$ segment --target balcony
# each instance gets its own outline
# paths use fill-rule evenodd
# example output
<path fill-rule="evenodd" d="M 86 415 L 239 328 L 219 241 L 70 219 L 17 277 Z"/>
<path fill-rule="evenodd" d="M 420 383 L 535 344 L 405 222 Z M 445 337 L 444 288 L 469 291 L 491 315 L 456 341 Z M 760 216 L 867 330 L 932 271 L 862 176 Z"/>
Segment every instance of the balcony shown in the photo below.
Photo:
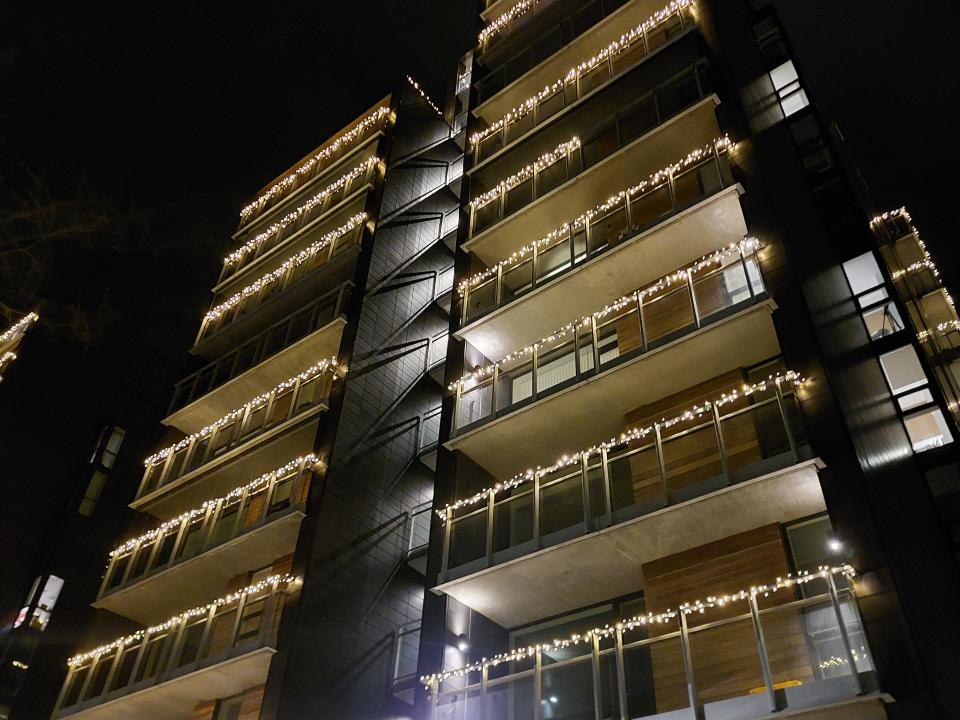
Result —
<path fill-rule="evenodd" d="M 233 465 L 242 455 L 244 475 L 248 477 L 269 471 L 289 458 L 311 453 L 319 414 L 325 410 L 332 385 L 340 371 L 328 362 L 321 362 L 225 415 L 212 424 L 157 453 L 145 461 L 145 473 L 132 508 L 146 510 L 159 517 L 171 517 L 200 503 L 204 498 L 227 492 L 237 485 Z"/>
<path fill-rule="evenodd" d="M 730 524 L 800 518 L 823 509 L 823 500 L 810 458 L 791 382 L 775 382 L 726 399 L 673 409 L 657 422 L 612 437 L 616 438 L 553 465 L 515 475 L 492 492 L 486 491 L 447 508 L 442 581 L 464 577 L 558 545 L 545 561 L 521 564 L 477 581 L 482 588 L 516 572 L 526 572 L 532 590 L 532 577 L 593 563 L 645 562 L 672 543 L 691 541 L 690 532 L 679 532 L 675 524 L 690 516 L 706 520 L 713 511 L 741 509 L 710 521 L 710 533 L 733 534 Z M 451 594 L 466 593 L 475 607 L 476 595 L 468 584 L 437 588 Z M 704 525 L 682 522 L 703 543 Z M 485 591 L 478 594 L 492 602 L 500 596 Z M 510 478 L 509 473 L 493 471 L 493 478 Z M 673 527 L 674 537 L 665 537 L 660 530 Z M 494 609 L 486 605 L 475 608 L 487 614 Z M 498 603 L 496 615 L 510 611 Z"/>
<path fill-rule="evenodd" d="M 240 247 L 226 256 L 217 286 L 218 290 L 250 270 L 258 261 L 275 255 L 285 246 L 311 231 L 331 215 L 356 201 L 360 194 L 372 189 L 382 171 L 382 161 L 374 155 L 376 144 L 370 144 L 362 153 L 358 153 L 351 162 L 352 166 L 342 175 L 309 197 L 305 197 L 291 210 L 265 228 L 260 222 L 242 236 L 244 240 Z M 255 235 L 252 230 L 260 230 Z"/>
<path fill-rule="evenodd" d="M 688 6 L 674 10 L 673 6 L 668 6 L 669 12 L 657 16 L 655 21 L 638 26 L 636 33 L 607 53 L 596 55 L 542 89 L 506 114 L 469 137 L 475 165 L 486 160 L 554 118 L 566 113 L 588 97 L 593 97 L 613 82 L 631 71 L 694 25 Z M 482 87 L 488 87 L 490 80 L 485 79 Z"/>
<path fill-rule="evenodd" d="M 338 355 L 341 336 L 346 323 L 344 314 L 352 283 L 348 282 L 288 316 L 217 360 L 198 370 L 177 384 L 168 416 L 163 423 L 187 433 L 196 432 L 243 403 L 247 399 L 268 390 L 292 375 L 318 357 L 333 357 Z"/>
<path fill-rule="evenodd" d="M 180 606 L 200 603 L 213 587 L 226 587 L 230 579 L 252 567 L 263 567 L 294 549 L 305 507 L 312 471 L 317 462 L 314 456 L 293 461 L 222 497 L 210 500 L 136 539 L 128 541 L 113 551 L 94 607 L 105 609 L 144 624 L 171 614 Z"/>
<path fill-rule="evenodd" d="M 358 253 L 363 232 L 368 223 L 366 213 L 360 212 L 345 220 L 342 225 L 311 241 L 308 245 L 229 297 L 222 293 L 216 296 L 213 306 L 204 317 L 192 352 L 207 357 L 225 354 L 257 331 L 308 303 L 332 285 L 339 285 L 352 278 L 352 261 Z M 304 237 L 305 242 L 314 236 Z"/>
<path fill-rule="evenodd" d="M 95 651 L 73 658 L 53 717 L 95 718 L 99 720 L 129 720 L 132 716 L 155 720 L 179 720 L 190 717 L 195 703 L 217 697 L 227 697 L 264 682 L 276 645 L 276 632 L 284 604 L 299 581 L 289 577 L 273 577 L 244 590 L 177 616 L 159 625 L 120 639 Z"/>
<path fill-rule="evenodd" d="M 651 51 L 695 24 L 694 15 L 685 11 L 682 29 L 677 19 L 659 25 L 655 18 L 661 14 L 673 16 L 663 0 L 635 0 L 621 4 L 605 1 L 588 6 L 584 2 L 572 7 L 581 10 L 580 16 L 545 28 L 549 11 L 536 8 L 519 17 L 517 26 L 527 23 L 527 18 L 536 13 L 536 22 L 514 33 L 499 36 L 510 41 L 498 43 L 495 35 L 479 59 L 489 66 L 495 62 L 498 66 L 489 76 L 478 83 L 479 103 L 472 112 L 489 125 L 522 105 L 532 96 L 567 76 L 571 69 L 585 65 L 598 56 L 616 53 L 622 40 L 627 37 L 644 36 Z M 521 53 L 507 59 L 504 48 L 522 47 Z"/>
<path fill-rule="evenodd" d="M 824 720 L 885 719 L 884 704 L 893 700 L 878 691 L 877 680 L 852 584 L 843 568 L 830 568 L 727 595 L 724 603 L 711 599 L 679 604 L 680 610 L 653 609 L 649 614 L 612 621 L 603 628 L 580 628 L 580 634 L 511 652 L 461 668 L 422 678 L 430 693 L 433 719 L 442 720 L 457 718 L 659 718 L 665 720 L 740 720 L 802 714 Z M 704 588 L 709 593 L 731 588 Z"/>
<path fill-rule="evenodd" d="M 470 237 L 463 245 L 463 249 L 474 254 L 489 267 L 508 256 L 520 246 L 542 236 L 545 229 L 561 227 L 573 213 L 584 212 L 600 204 L 644 178 L 638 191 L 652 184 L 661 189 L 661 193 L 650 196 L 643 208 L 644 220 L 652 222 L 693 200 L 685 194 L 702 197 L 732 184 L 727 159 L 730 142 L 721 136 L 715 112 L 716 96 L 704 97 L 694 88 L 693 95 L 683 100 L 684 108 L 664 123 L 654 120 L 637 121 L 633 127 L 637 134 L 625 129 L 632 118 L 628 115 L 615 117 L 569 152 L 556 159 L 546 157 L 476 198 L 470 209 Z M 693 169 L 685 157 L 692 152 L 705 163 Z M 711 166 L 703 148 L 708 147 L 715 156 Z M 678 176 L 665 182 L 664 173 Z M 649 100 L 641 98 L 639 112 Z M 681 192 L 675 198 L 667 187 Z"/>

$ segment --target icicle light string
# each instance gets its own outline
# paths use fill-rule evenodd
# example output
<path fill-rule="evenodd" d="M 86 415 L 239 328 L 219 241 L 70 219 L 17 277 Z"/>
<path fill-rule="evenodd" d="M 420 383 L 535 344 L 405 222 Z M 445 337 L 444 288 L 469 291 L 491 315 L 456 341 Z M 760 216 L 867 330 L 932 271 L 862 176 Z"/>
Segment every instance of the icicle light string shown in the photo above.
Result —
<path fill-rule="evenodd" d="M 924 257 L 904 268 L 900 269 L 891 273 L 891 279 L 895 281 L 910 273 L 915 272 L 924 268 L 928 269 L 936 280 L 940 283 L 940 272 L 913 222 L 910 214 L 904 206 L 876 216 L 870 222 L 871 228 L 875 228 L 889 221 L 901 218 L 906 222 L 910 232 L 914 237 Z M 947 290 L 943 288 L 949 305 L 954 306 L 953 299 Z"/>
<path fill-rule="evenodd" d="M 621 191 L 579 216 L 555 229 L 541 239 L 524 246 L 493 266 L 458 283 L 458 292 L 462 298 L 468 289 L 480 284 L 489 278 L 497 274 L 500 269 L 506 269 L 533 254 L 534 250 L 554 243 L 561 237 L 585 228 L 594 217 L 601 216 L 623 205 L 626 200 L 655 187 L 674 174 L 689 167 L 715 152 L 725 152 L 733 149 L 736 144 L 726 135 L 692 151 L 683 159 L 657 171 L 636 185 Z"/>
<path fill-rule="evenodd" d="M 278 267 L 244 288 L 223 302 L 214 307 L 205 314 L 204 320 L 208 321 L 216 319 L 248 297 L 257 293 L 266 286 L 282 278 L 291 268 L 301 265 L 309 260 L 318 252 L 326 248 L 333 242 L 361 225 L 368 217 L 367 212 L 362 212 L 350 218 L 343 226 L 328 233 L 285 261 Z"/>
<path fill-rule="evenodd" d="M 658 429 L 668 428 L 677 424 L 695 419 L 710 412 L 714 406 L 718 408 L 758 392 L 763 392 L 773 385 L 778 387 L 786 383 L 798 387 L 807 381 L 792 370 L 784 373 L 771 374 L 767 379 L 751 384 L 744 384 L 740 387 L 721 394 L 719 398 L 692 407 L 680 414 L 669 418 L 665 417 L 647 426 L 630 428 L 617 436 L 570 455 L 563 455 L 552 466 L 530 468 L 515 475 L 507 481 L 499 482 L 492 486 L 437 510 L 436 513 L 445 521 L 448 513 L 485 501 L 488 497 L 533 481 L 536 475 L 544 475 L 580 462 L 582 458 L 589 458 L 605 450 L 615 448 L 626 443 L 642 439 L 654 433 Z"/>
<path fill-rule="evenodd" d="M 339 367 L 335 357 L 321 361 L 304 371 L 290 378 L 279 384 L 271 390 L 258 396 L 236 409 L 228 413 L 210 425 L 184 438 L 178 442 L 150 456 L 144 460 L 144 465 L 148 466 L 165 459 L 171 454 L 187 447 L 195 440 L 209 436 L 215 431 L 241 417 L 248 408 L 256 408 L 268 401 L 271 396 L 293 386 L 299 381 L 306 381 L 325 372 L 331 372 L 335 378 L 340 377 L 345 374 L 346 368 Z"/>
<path fill-rule="evenodd" d="M 504 13 L 493 20 L 478 34 L 478 43 L 481 47 L 488 40 L 508 25 L 514 20 L 525 14 L 532 8 L 538 4 L 539 0 L 521 0 Z"/>
<path fill-rule="evenodd" d="M 184 620 L 207 614 L 211 609 L 235 602 L 248 595 L 258 593 L 272 585 L 291 584 L 298 584 L 300 579 L 290 574 L 271 576 L 257 583 L 222 597 L 206 605 L 196 607 L 178 614 L 159 624 L 123 637 L 89 651 L 74 656 L 68 659 L 67 663 L 68 667 L 75 667 L 87 661 L 117 649 L 122 649 L 142 639 L 148 634 L 154 634 L 174 627 Z"/>
<path fill-rule="evenodd" d="M 317 466 L 320 460 L 317 456 L 310 454 L 295 459 L 278 468 L 263 474 L 245 485 L 238 487 L 221 497 L 204 501 L 201 505 L 165 522 L 159 526 L 138 537 L 126 541 L 109 552 L 109 557 L 121 555 L 132 550 L 139 545 L 148 542 L 152 542 L 172 528 L 178 527 L 184 522 L 205 514 L 210 507 L 214 507 L 221 501 L 225 502 L 240 496 L 245 492 L 250 493 L 269 486 L 274 480 L 283 478 L 296 469 L 302 466 L 309 469 Z"/>
<path fill-rule="evenodd" d="M 651 612 L 638 615 L 580 633 L 571 634 L 569 637 L 501 653 L 460 668 L 420 677 L 421 683 L 428 687 L 452 678 L 456 678 L 504 663 L 535 657 L 538 652 L 555 652 L 569 647 L 591 642 L 594 638 L 602 639 L 643 626 L 667 624 L 681 615 L 703 614 L 709 609 L 720 608 L 758 596 L 766 597 L 781 590 L 795 588 L 814 581 L 838 575 L 849 578 L 855 575 L 853 566 L 847 564 L 839 566 L 820 566 L 815 572 L 803 571 L 778 578 L 772 583 L 753 586 L 731 593 L 713 596 L 682 603 L 675 609 L 668 609 L 657 613 Z"/>
<path fill-rule="evenodd" d="M 645 21 L 626 33 L 593 56 L 570 69 L 565 75 L 527 99 L 484 130 L 474 133 L 470 137 L 470 145 L 474 146 L 487 137 L 499 131 L 505 126 L 529 114 L 541 101 L 563 90 L 566 86 L 592 70 L 609 58 L 624 50 L 652 29 L 670 17 L 693 5 L 693 0 L 674 0 L 671 3 L 652 15 Z"/>
<path fill-rule="evenodd" d="M 241 220 L 245 223 L 256 210 L 264 203 L 281 194 L 296 184 L 300 178 L 307 176 L 312 173 L 318 164 L 323 162 L 336 154 L 339 150 L 355 141 L 371 128 L 378 124 L 386 116 L 392 112 L 388 106 L 381 106 L 362 119 L 350 130 L 316 153 L 300 166 L 259 195 L 257 199 L 241 209 Z"/>
<path fill-rule="evenodd" d="M 330 196 L 344 187 L 355 178 L 363 176 L 382 161 L 379 157 L 374 156 L 361 163 L 313 196 L 295 209 L 246 242 L 239 248 L 226 256 L 223 260 L 223 265 L 229 265 L 240 261 L 249 253 L 254 251 L 268 239 L 300 219 L 304 215 L 323 203 Z"/>
<path fill-rule="evenodd" d="M 549 345 L 574 333 L 581 327 L 589 327 L 591 321 L 599 320 L 635 302 L 638 291 L 641 298 L 661 292 L 679 282 L 687 282 L 687 277 L 721 264 L 730 257 L 751 254 L 759 248 L 759 240 L 753 237 L 748 237 L 738 243 L 732 243 L 702 257 L 692 264 L 660 278 L 650 285 L 640 290 L 629 293 L 607 305 L 601 310 L 581 317 L 563 326 L 536 342 L 518 350 L 510 352 L 493 363 L 468 373 L 449 385 L 448 389 L 452 391 L 469 383 L 476 382 L 492 375 L 496 369 L 531 354 L 545 345 Z"/>
<path fill-rule="evenodd" d="M 11 340 L 17 335 L 24 333 L 29 327 L 39 319 L 39 315 L 34 312 L 30 312 L 12 325 L 0 335 L 0 346 Z"/>
<path fill-rule="evenodd" d="M 560 144 L 554 151 L 546 153 L 531 164 L 505 179 L 500 181 L 497 185 L 470 201 L 469 205 L 475 210 L 498 198 L 502 192 L 507 191 L 524 181 L 534 176 L 534 174 L 564 158 L 574 151 L 580 148 L 580 140 L 576 136 L 568 141 Z"/>

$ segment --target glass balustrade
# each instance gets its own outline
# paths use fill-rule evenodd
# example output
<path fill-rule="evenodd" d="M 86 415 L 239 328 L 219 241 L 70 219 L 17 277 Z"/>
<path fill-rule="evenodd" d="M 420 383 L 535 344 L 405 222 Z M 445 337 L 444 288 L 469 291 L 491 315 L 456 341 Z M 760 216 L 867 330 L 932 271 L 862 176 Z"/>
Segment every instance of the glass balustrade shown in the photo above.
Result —
<path fill-rule="evenodd" d="M 854 594 L 844 577 L 816 579 L 822 591 L 814 595 L 809 588 L 781 590 L 767 597 L 750 593 L 742 601 L 701 613 L 671 614 L 661 622 L 621 626 L 607 635 L 559 647 L 546 644 L 515 660 L 480 664 L 461 674 L 429 682 L 433 720 L 469 720 L 473 718 L 550 719 L 615 718 L 734 717 L 746 720 L 768 716 L 771 712 L 816 708 L 848 700 L 876 688 L 876 679 Z"/>
<path fill-rule="evenodd" d="M 291 467 L 287 472 L 269 478 L 260 484 L 212 502 L 193 513 L 184 514 L 178 523 L 166 526 L 162 531 L 138 541 L 126 544 L 111 556 L 98 597 L 101 598 L 117 590 L 140 582 L 155 573 L 163 571 L 204 553 L 224 543 L 261 527 L 285 515 L 292 509 L 303 509 L 309 489 L 310 476 L 307 461 L 303 459 L 297 466 Z"/>
<path fill-rule="evenodd" d="M 278 277 L 270 282 L 265 282 L 257 292 L 252 293 L 216 317 L 204 317 L 197 340 L 198 344 L 230 326 L 274 297 L 286 291 L 299 282 L 343 255 L 359 244 L 365 224 L 361 222 L 332 240 L 328 245 L 318 250 L 302 262 L 292 264 Z M 218 305 L 221 297 L 214 300 L 214 306 Z"/>
<path fill-rule="evenodd" d="M 214 603 L 191 614 L 186 613 L 156 627 L 128 637 L 101 653 L 84 659 L 71 666 L 60 697 L 55 715 L 62 716 L 160 684 L 210 665 L 275 643 L 275 635 L 286 598 L 291 591 L 289 579 L 278 578 L 237 596 L 232 596 L 221 604 Z"/>
<path fill-rule="evenodd" d="M 725 156 L 718 154 L 677 173 L 669 175 L 656 185 L 626 198 L 623 204 L 587 221 L 582 227 L 559 234 L 546 243 L 533 246 L 533 250 L 512 263 L 500 265 L 488 278 L 466 288 L 461 299 L 461 323 L 467 324 L 499 308 L 507 306 L 537 288 L 547 284 L 573 269 L 617 247 L 626 241 L 662 223 L 679 212 L 724 189 L 727 173 Z"/>
<path fill-rule="evenodd" d="M 561 468 L 535 471 L 530 480 L 508 489 L 489 494 L 483 501 L 446 511 L 442 578 L 455 569 L 459 576 L 536 551 L 541 548 L 647 514 L 795 464 L 809 454 L 793 386 L 772 384 L 752 394 L 664 428 L 659 426 L 642 438 L 610 447 Z"/>
<path fill-rule="evenodd" d="M 173 413 L 254 367 L 313 332 L 325 326 L 342 314 L 349 296 L 350 283 L 346 283 L 339 288 L 321 297 L 258 334 L 235 349 L 200 369 L 178 383 L 175 389 L 169 412 Z"/>
<path fill-rule="evenodd" d="M 565 78 L 534 97 L 529 104 L 524 104 L 526 112 L 520 115 L 513 115 L 494 132 L 480 131 L 482 138 L 473 145 L 474 163 L 481 162 L 586 95 L 604 86 L 611 80 L 637 65 L 640 61 L 694 24 L 690 8 L 686 7 L 665 17 L 655 26 L 648 28 L 599 63 Z M 646 116 L 655 125 L 662 121 L 657 118 L 656 104 L 652 103 Z M 672 84 L 667 83 L 652 94 L 659 92 L 662 98 L 667 95 Z M 628 125 L 635 131 L 638 117 Z M 699 73 L 705 73 L 702 65 Z"/>
<path fill-rule="evenodd" d="M 702 99 L 709 93 L 709 81 L 705 63 L 699 62 L 616 113 L 614 117 L 581 137 L 580 147 L 556 158 L 551 164 L 538 167 L 532 174 L 502 188 L 498 194 L 482 204 L 470 204 L 470 237 L 490 228 L 633 142 Z M 644 201 L 636 205 L 635 211 L 637 223 L 649 222 L 651 212 L 658 223 L 672 209 L 689 205 L 691 193 L 709 194 L 724 185 L 718 157 L 714 169 L 698 165 L 704 174 L 700 176 L 686 172 L 667 177 L 656 189 L 664 191 L 659 195 L 643 194 Z"/>
<path fill-rule="evenodd" d="M 230 419 L 219 421 L 208 430 L 192 435 L 184 442 L 176 444 L 165 457 L 158 457 L 147 465 L 137 498 L 141 498 L 195 471 L 230 451 L 254 441 L 259 437 L 278 426 L 323 406 L 327 399 L 334 379 L 333 372 L 326 367 L 305 378 L 299 378 L 291 384 L 261 396 L 253 403 L 224 417 Z"/>
<path fill-rule="evenodd" d="M 548 396 L 590 375 L 605 372 L 630 359 L 698 330 L 766 297 L 765 291 L 753 245 L 731 252 L 717 264 L 678 270 L 686 279 L 677 280 L 678 273 L 671 274 L 672 282 L 658 282 L 629 296 L 616 309 L 578 321 L 576 330 L 556 334 L 554 340 L 540 343 L 529 352 L 500 363 L 483 379 L 460 381 L 455 402 L 455 433 L 487 422 L 524 404 Z"/>

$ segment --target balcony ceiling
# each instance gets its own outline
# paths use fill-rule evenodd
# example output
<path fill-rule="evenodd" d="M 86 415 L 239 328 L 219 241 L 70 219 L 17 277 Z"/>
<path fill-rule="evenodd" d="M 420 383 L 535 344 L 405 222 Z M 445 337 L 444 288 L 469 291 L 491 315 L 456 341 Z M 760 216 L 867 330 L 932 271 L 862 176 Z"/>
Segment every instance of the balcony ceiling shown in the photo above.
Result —
<path fill-rule="evenodd" d="M 456 336 L 467 341 L 491 360 L 534 342 L 574 319 L 603 308 L 610 302 L 667 274 L 728 243 L 741 241 L 748 230 L 738 198 L 741 187 L 733 186 L 670 218 L 662 224 L 629 240 L 506 306 L 475 321 L 458 331 Z"/>
<path fill-rule="evenodd" d="M 435 587 L 433 592 L 447 594 L 508 629 L 643 589 L 642 564 L 770 523 L 791 522 L 826 510 L 817 470 L 820 461 L 815 459 L 649 514 Z M 704 588 L 705 593 L 733 592 L 741 588 Z"/>
<path fill-rule="evenodd" d="M 260 648 L 245 654 L 148 688 L 72 713 L 61 713 L 57 717 L 89 720 L 130 720 L 136 718 L 155 720 L 184 720 L 192 717 L 194 707 L 198 702 L 237 695 L 247 688 L 265 683 L 270 662 L 276 651 L 272 648 Z"/>
<path fill-rule="evenodd" d="M 768 300 L 749 307 L 698 331 L 641 355 L 449 440 L 444 446 L 464 453 L 496 478 L 504 480 L 530 467 L 550 465 L 559 456 L 608 439 L 624 430 L 626 414 L 639 407 L 698 384 L 735 368 L 753 365 L 779 353 L 779 344 L 772 318 L 774 303 Z"/>
<path fill-rule="evenodd" d="M 211 588 L 226 587 L 233 576 L 253 568 L 264 567 L 280 557 L 294 550 L 303 512 L 293 511 L 197 556 L 158 573 L 154 573 L 136 584 L 118 590 L 94 602 L 93 607 L 110 611 L 145 625 L 160 622 L 186 608 L 197 606 L 209 601 Z"/>
<path fill-rule="evenodd" d="M 197 432 L 247 402 L 323 359 L 338 355 L 342 335 L 346 320 L 340 316 L 329 323 L 238 376 L 168 416 L 162 423 L 176 428 L 186 434 Z"/>
<path fill-rule="evenodd" d="M 491 266 L 525 245 L 541 238 L 549 232 L 608 199 L 612 195 L 647 178 L 651 174 L 684 157 L 692 150 L 705 145 L 721 135 L 715 110 L 719 100 L 712 94 L 631 143 L 553 191 L 541 197 L 507 218 L 463 243 L 463 249 L 477 255 L 487 266 Z"/>

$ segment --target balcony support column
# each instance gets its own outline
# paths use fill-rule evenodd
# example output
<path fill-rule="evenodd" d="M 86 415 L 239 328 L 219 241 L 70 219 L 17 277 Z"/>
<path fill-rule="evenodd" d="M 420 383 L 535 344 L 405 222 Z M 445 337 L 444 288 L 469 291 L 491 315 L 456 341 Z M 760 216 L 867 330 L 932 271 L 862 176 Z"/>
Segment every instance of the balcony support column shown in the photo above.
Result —
<path fill-rule="evenodd" d="M 646 327 L 643 314 L 643 292 L 639 289 L 635 294 L 641 340 L 641 352 L 646 353 L 648 349 L 648 345 Z"/>
<path fill-rule="evenodd" d="M 495 496 L 492 492 L 488 494 L 486 532 L 486 543 L 485 550 L 486 562 L 488 567 L 492 565 L 494 521 Z"/>
<path fill-rule="evenodd" d="M 625 663 L 623 644 L 622 629 L 618 626 L 615 630 L 615 651 L 617 674 L 617 684 L 618 702 L 621 720 L 630 720 L 627 703 Z"/>
<path fill-rule="evenodd" d="M 124 647 L 121 645 L 116 648 L 113 660 L 109 671 L 105 680 L 103 694 L 109 693 L 120 664 L 120 661 L 123 654 Z"/>
<path fill-rule="evenodd" d="M 581 454 L 580 460 L 581 474 L 581 484 L 584 532 L 589 532 L 591 513 L 589 492 L 588 461 L 585 454 Z"/>
<path fill-rule="evenodd" d="M 207 655 L 212 633 L 212 629 L 216 612 L 216 606 L 211 606 L 207 614 L 205 625 L 198 644 L 197 657 L 198 660 L 203 658 Z"/>
<path fill-rule="evenodd" d="M 439 576 L 445 580 L 447 576 L 449 557 L 451 536 L 452 512 L 448 507 L 445 512 L 445 517 L 443 529 L 444 536 L 442 550 L 441 572 Z M 436 699 L 434 692 L 434 700 Z"/>
<path fill-rule="evenodd" d="M 686 273 L 687 286 L 690 296 L 691 305 L 693 310 L 696 328 L 702 328 L 702 321 L 695 293 L 692 275 L 691 271 L 688 269 Z"/>
<path fill-rule="evenodd" d="M 686 615 L 683 611 L 678 611 L 682 656 L 687 684 L 688 702 L 696 720 L 705 720 L 704 710 L 698 699 L 697 694 L 689 638 L 689 632 Z"/>
<path fill-rule="evenodd" d="M 750 592 L 748 599 L 761 668 L 769 702 L 770 712 L 775 712 L 781 709 L 779 706 L 770 667 L 768 651 L 760 619 L 756 593 Z"/>
<path fill-rule="evenodd" d="M 661 497 L 664 507 L 668 504 L 669 498 L 667 483 L 667 476 L 663 451 L 662 435 L 659 424 L 655 424 L 655 449 L 658 465 L 658 470 L 660 478 L 660 483 Z"/>
<path fill-rule="evenodd" d="M 534 707 L 533 720 L 541 720 L 542 716 L 542 654 L 539 646 L 535 651 L 534 678 Z"/>
<path fill-rule="evenodd" d="M 786 414 L 785 400 L 779 383 L 774 383 L 775 392 L 778 408 L 780 413 L 791 454 L 796 462 L 799 457 L 795 439 Z"/>
<path fill-rule="evenodd" d="M 607 526 L 612 524 L 612 496 L 608 463 L 608 450 L 604 445 L 601 449 L 601 466 L 604 495 L 604 508 Z"/>
<path fill-rule="evenodd" d="M 725 444 L 722 433 L 721 422 L 719 411 L 715 403 L 711 403 L 711 409 L 719 455 L 720 456 L 722 472 L 728 485 L 732 483 L 733 479 L 729 470 L 729 464 Z"/>
<path fill-rule="evenodd" d="M 602 681 L 601 676 L 599 645 L 599 638 L 594 634 L 591 639 L 591 659 L 593 691 L 594 720 L 603 720 L 600 691 Z"/>
<path fill-rule="evenodd" d="M 533 535 L 536 549 L 542 548 L 541 537 L 540 521 L 541 507 L 540 473 L 536 471 L 534 475 L 533 500 Z"/>
<path fill-rule="evenodd" d="M 838 625 L 839 634 L 843 645 L 845 654 L 857 694 L 858 696 L 863 694 L 864 690 L 860 676 L 856 665 L 855 658 L 843 616 L 835 581 L 833 573 L 828 571 L 826 576 L 830 598 Z"/>

